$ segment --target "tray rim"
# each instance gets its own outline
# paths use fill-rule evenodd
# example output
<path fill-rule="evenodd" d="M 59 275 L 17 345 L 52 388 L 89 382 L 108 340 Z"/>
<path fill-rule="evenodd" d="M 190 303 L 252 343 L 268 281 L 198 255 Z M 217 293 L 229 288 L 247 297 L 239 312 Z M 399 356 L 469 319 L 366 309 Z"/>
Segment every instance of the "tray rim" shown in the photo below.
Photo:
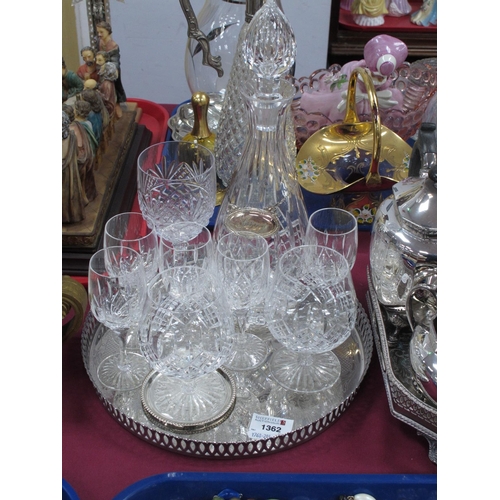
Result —
<path fill-rule="evenodd" d="M 373 334 L 370 319 L 358 299 L 357 307 L 356 331 L 363 348 L 362 356 L 364 365 L 356 387 L 346 396 L 342 402 L 325 415 L 310 423 L 284 434 L 268 438 L 257 439 L 243 442 L 206 442 L 195 439 L 196 435 L 191 436 L 177 435 L 137 422 L 117 409 L 99 390 L 91 376 L 88 359 L 93 338 L 96 328 L 91 327 L 99 322 L 89 312 L 85 320 L 81 336 L 81 348 L 85 369 L 100 401 L 113 418 L 124 428 L 141 439 L 153 445 L 167 450 L 186 455 L 204 458 L 229 459 L 253 457 L 283 451 L 301 444 L 319 435 L 334 423 L 346 410 L 350 405 L 358 391 L 367 373 L 373 355 Z M 91 334 L 87 331 L 93 329 Z"/>

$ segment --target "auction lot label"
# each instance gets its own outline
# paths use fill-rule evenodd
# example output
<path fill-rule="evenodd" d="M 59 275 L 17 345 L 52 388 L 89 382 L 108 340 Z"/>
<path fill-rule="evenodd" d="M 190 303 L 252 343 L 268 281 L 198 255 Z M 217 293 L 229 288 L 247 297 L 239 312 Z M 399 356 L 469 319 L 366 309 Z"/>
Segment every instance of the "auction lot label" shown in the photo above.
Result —
<path fill-rule="evenodd" d="M 254 413 L 248 430 L 248 436 L 253 439 L 263 439 L 287 433 L 291 431 L 293 426 L 293 420 L 270 416 L 266 415 L 262 415 Z"/>

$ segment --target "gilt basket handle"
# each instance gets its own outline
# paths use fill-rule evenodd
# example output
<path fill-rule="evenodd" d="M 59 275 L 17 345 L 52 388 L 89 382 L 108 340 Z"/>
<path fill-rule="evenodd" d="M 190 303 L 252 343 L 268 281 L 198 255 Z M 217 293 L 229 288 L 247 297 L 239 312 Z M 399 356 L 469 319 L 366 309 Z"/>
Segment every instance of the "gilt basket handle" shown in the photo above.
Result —
<path fill-rule="evenodd" d="M 349 79 L 347 93 L 346 114 L 344 120 L 347 123 L 360 123 L 356 109 L 356 94 L 358 75 L 361 76 L 366 89 L 371 112 L 373 135 L 373 144 L 371 164 L 365 179 L 367 185 L 374 185 L 381 184 L 381 178 L 379 172 L 379 165 L 381 149 L 382 135 L 382 128 L 377 96 L 372 79 L 368 71 L 364 68 L 360 67 L 356 67 L 352 72 Z"/>

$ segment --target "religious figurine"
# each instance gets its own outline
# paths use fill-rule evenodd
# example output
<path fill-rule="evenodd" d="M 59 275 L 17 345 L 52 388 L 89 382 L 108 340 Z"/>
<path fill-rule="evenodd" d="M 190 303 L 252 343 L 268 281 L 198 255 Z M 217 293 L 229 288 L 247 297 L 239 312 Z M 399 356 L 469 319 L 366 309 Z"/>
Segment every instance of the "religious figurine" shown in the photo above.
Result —
<path fill-rule="evenodd" d="M 91 108 L 89 103 L 83 100 L 79 100 L 74 103 L 75 116 L 75 120 L 79 121 L 84 127 L 89 138 L 94 155 L 98 146 L 98 142 L 93 129 L 91 121 L 88 118 L 89 113 L 90 115 Z"/>
<path fill-rule="evenodd" d="M 103 128 L 103 118 L 101 112 L 101 99 L 98 95 L 96 90 L 85 89 L 78 95 L 82 100 L 86 101 L 90 104 L 91 110 L 88 116 L 88 120 L 92 123 L 93 131 L 99 144 L 102 138 Z"/>
<path fill-rule="evenodd" d="M 84 193 L 89 202 L 93 200 L 96 197 L 97 193 L 94 174 L 96 155 L 99 144 L 95 136 L 91 122 L 87 119 L 91 109 L 90 105 L 87 101 L 79 100 L 74 104 L 75 116 L 74 122 L 77 122 L 81 129 L 87 136 L 91 152 L 91 161 L 86 162 L 80 173 L 81 180 Z"/>
<path fill-rule="evenodd" d="M 111 37 L 112 32 L 111 25 L 104 21 L 98 22 L 96 28 L 99 39 L 99 51 L 105 51 L 108 55 L 108 61 L 115 64 L 118 72 L 117 78 L 115 82 L 116 94 L 118 103 L 126 102 L 126 95 L 122 84 L 121 75 L 121 71 L 120 52 L 118 44 Z"/>
<path fill-rule="evenodd" d="M 77 143 L 75 135 L 69 128 L 70 120 L 67 114 L 63 110 L 62 115 L 62 223 L 75 223 L 84 220 L 84 207 L 82 189 L 78 168 L 77 155 Z"/>
<path fill-rule="evenodd" d="M 102 96 L 107 109 L 111 118 L 115 117 L 120 119 L 123 113 L 119 104 L 117 101 L 115 83 L 118 77 L 118 72 L 115 64 L 111 62 L 106 62 L 99 70 L 99 90 Z"/>
<path fill-rule="evenodd" d="M 78 76 L 75 72 L 68 70 L 65 62 L 63 57 L 62 60 L 62 103 L 70 99 L 75 100 L 77 94 L 83 90 L 83 82 Z"/>
<path fill-rule="evenodd" d="M 386 5 L 386 0 L 354 0 L 351 5 L 351 11 L 353 15 L 353 19 L 355 23 L 361 26 L 378 26 L 384 24 L 384 15 L 389 14 Z"/>
<path fill-rule="evenodd" d="M 93 48 L 89 46 L 85 46 L 80 51 L 84 64 L 79 67 L 77 71 L 77 74 L 81 80 L 85 81 L 89 79 L 98 79 L 98 70 L 95 59 L 95 52 Z"/>
<path fill-rule="evenodd" d="M 114 127 L 110 126 L 111 122 L 111 118 L 105 103 L 103 96 L 99 90 L 97 81 L 93 79 L 89 79 L 84 82 L 84 90 L 90 90 L 95 91 L 97 98 L 98 98 L 101 111 L 102 121 L 102 127 L 103 131 L 100 142 L 100 148 L 101 154 L 105 150 L 110 139 L 112 135 L 113 128 Z"/>
<path fill-rule="evenodd" d="M 431 24 L 437 25 L 437 0 L 423 0 L 422 5 L 418 11 L 414 12 L 411 16 L 411 22 L 415 24 L 427 27 Z"/>
<path fill-rule="evenodd" d="M 99 71 L 104 64 L 109 61 L 109 55 L 104 51 L 97 51 L 96 56 L 97 78 L 94 79 L 99 82 Z"/>
<path fill-rule="evenodd" d="M 94 167 L 95 157 L 89 136 L 82 122 L 75 119 L 75 111 L 73 107 L 63 103 L 63 111 L 67 114 L 70 121 L 69 127 L 76 137 L 77 147 L 77 156 L 78 168 L 82 190 L 83 205 L 85 206 L 97 196 L 97 192 L 94 175 Z"/>
<path fill-rule="evenodd" d="M 84 90 L 98 90 L 98 81 L 94 79 L 90 78 L 84 82 Z"/>

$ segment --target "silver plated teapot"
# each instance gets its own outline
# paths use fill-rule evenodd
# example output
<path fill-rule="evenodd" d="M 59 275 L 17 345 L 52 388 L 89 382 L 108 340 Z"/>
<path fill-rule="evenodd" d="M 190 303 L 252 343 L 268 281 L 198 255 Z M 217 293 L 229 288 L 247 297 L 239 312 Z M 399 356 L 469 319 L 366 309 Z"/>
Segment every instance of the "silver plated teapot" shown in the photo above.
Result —
<path fill-rule="evenodd" d="M 406 301 L 413 286 L 415 277 L 420 270 L 437 268 L 437 161 L 435 124 L 425 123 L 421 127 L 411 155 L 408 177 L 393 186 L 393 194 L 384 200 L 378 208 L 372 230 L 370 250 L 370 268 L 377 297 L 382 305 L 404 317 L 406 313 Z"/>
<path fill-rule="evenodd" d="M 410 326 L 412 335 L 409 345 L 409 357 L 416 376 L 416 382 L 431 399 L 437 402 L 437 166 L 436 125 L 429 123 L 423 123 L 411 155 L 408 177 L 393 186 L 393 194 L 384 200 L 378 208 L 372 230 L 370 250 L 370 270 L 375 291 L 378 300 L 395 329 L 388 341 L 397 343 L 399 331 Z"/>

